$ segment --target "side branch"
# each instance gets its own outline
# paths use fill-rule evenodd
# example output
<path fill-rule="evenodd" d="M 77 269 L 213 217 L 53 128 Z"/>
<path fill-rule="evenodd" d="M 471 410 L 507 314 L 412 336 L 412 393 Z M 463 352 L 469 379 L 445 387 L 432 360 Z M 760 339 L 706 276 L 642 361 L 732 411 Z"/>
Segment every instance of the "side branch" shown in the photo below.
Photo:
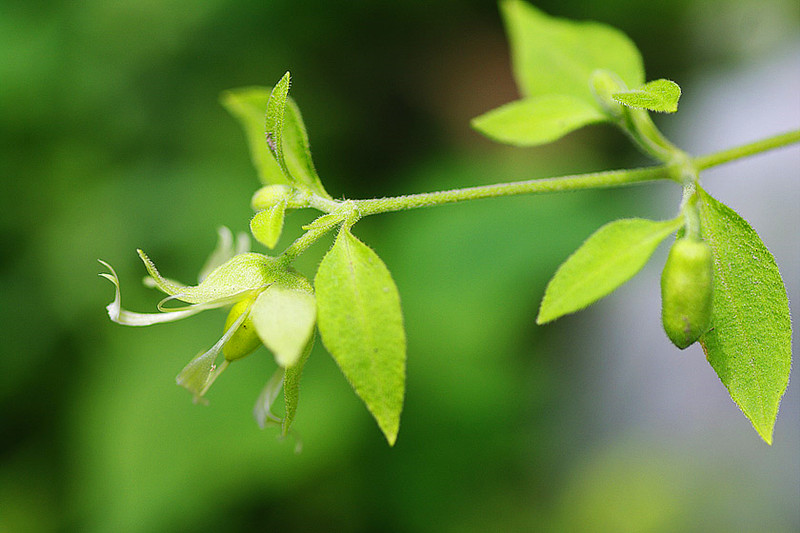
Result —
<path fill-rule="evenodd" d="M 538 179 L 473 187 L 428 193 L 406 195 L 395 197 L 353 201 L 361 216 L 440 205 L 484 198 L 530 194 L 572 191 L 584 189 L 610 188 L 672 178 L 669 166 L 659 166 L 635 169 L 607 171 L 603 172 Z"/>

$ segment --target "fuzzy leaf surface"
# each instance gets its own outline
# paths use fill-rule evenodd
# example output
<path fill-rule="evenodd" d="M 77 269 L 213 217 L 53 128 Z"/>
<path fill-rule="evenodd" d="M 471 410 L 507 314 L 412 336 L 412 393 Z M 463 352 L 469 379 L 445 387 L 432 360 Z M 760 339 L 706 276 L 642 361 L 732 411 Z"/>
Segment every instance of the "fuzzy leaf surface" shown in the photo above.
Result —
<path fill-rule="evenodd" d="M 289 178 L 284 174 L 268 147 L 265 138 L 265 112 L 271 89 L 263 87 L 245 87 L 226 91 L 222 94 L 221 101 L 224 107 L 237 119 L 244 130 L 250 151 L 251 158 L 259 176 L 260 181 L 266 185 L 275 184 L 291 184 Z"/>
<path fill-rule="evenodd" d="M 677 84 L 669 80 L 663 79 L 659 79 L 647 83 L 637 88 L 627 91 L 615 93 L 611 96 L 615 101 L 632 108 L 646 109 L 651 111 L 673 113 L 677 111 L 679 101 L 681 94 L 681 89 Z"/>
<path fill-rule="evenodd" d="M 343 373 L 375 419 L 391 446 L 396 440 L 403 403 L 405 378 L 406 342 L 399 296 L 396 286 L 387 268 L 376 253 L 352 235 L 348 229 L 342 228 L 333 246 L 321 262 L 315 280 L 318 309 L 318 323 L 323 343 L 336 361 Z"/>
<path fill-rule="evenodd" d="M 704 238 L 712 248 L 714 259 L 714 293 L 711 329 L 700 340 L 708 360 L 736 403 L 765 442 L 771 443 L 780 400 L 787 387 L 791 364 L 791 323 L 787 295 L 779 270 L 772 255 L 749 224 L 731 209 L 700 189 L 701 221 Z"/>
<path fill-rule="evenodd" d="M 633 277 L 644 266 L 660 243 L 682 225 L 682 218 L 664 221 L 654 221 L 643 219 L 624 219 L 611 222 L 603 226 L 592 235 L 561 265 L 547 286 L 537 319 L 537 324 L 543 324 L 586 307 L 609 294 Z"/>
<path fill-rule="evenodd" d="M 590 80 L 593 70 L 604 69 L 613 72 L 629 87 L 636 87 L 644 83 L 644 70 L 641 55 L 632 41 L 623 32 L 604 24 L 586 21 L 577 22 L 550 16 L 522 0 L 504 0 L 501 4 L 501 10 L 510 40 L 514 73 L 521 92 L 525 96 L 537 96 L 549 94 L 570 95 L 582 100 L 602 112 L 602 107 L 593 96 L 590 85 Z"/>
<path fill-rule="evenodd" d="M 221 100 L 226 109 L 238 120 L 245 131 L 250 149 L 252 159 L 261 180 L 266 185 L 292 185 L 329 197 L 321 183 L 314 166 L 310 151 L 310 145 L 305 125 L 298 106 L 288 95 L 289 79 L 287 73 L 273 90 L 267 87 L 248 87 L 226 91 L 222 95 Z"/>
<path fill-rule="evenodd" d="M 569 133 L 586 125 L 607 120 L 607 116 L 585 101 L 570 95 L 555 95 L 551 94 L 523 99 L 509 103 L 473 119 L 472 126 L 485 135 L 497 141 L 518 146 L 533 146 L 552 142 Z"/>
<path fill-rule="evenodd" d="M 299 360 L 292 366 L 286 368 L 284 380 L 284 396 L 285 412 L 282 424 L 282 433 L 285 437 L 288 434 L 296 414 L 299 401 L 299 386 L 303 368 L 312 350 L 314 342 L 313 330 L 312 335 L 307 344 Z"/>

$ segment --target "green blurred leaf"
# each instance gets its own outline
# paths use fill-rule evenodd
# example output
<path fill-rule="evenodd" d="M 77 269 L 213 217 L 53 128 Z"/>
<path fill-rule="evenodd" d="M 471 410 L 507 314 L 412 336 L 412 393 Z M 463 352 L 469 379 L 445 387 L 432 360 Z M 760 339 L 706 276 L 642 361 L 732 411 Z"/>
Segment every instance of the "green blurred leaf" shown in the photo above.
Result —
<path fill-rule="evenodd" d="M 266 347 L 272 351 L 278 364 L 286 369 L 296 364 L 309 341 L 316 321 L 316 305 L 314 295 L 310 288 L 299 285 L 292 286 L 282 283 L 275 283 L 266 289 L 258 296 L 251 309 L 250 316 L 257 333 Z"/>
<path fill-rule="evenodd" d="M 714 294 L 711 329 L 700 340 L 708 360 L 736 403 L 765 442 L 772 444 L 772 435 L 780 400 L 788 384 L 791 362 L 791 322 L 786 291 L 774 258 L 749 224 L 731 209 L 700 190 L 700 210 L 703 236 L 712 248 L 714 255 Z"/>
<path fill-rule="evenodd" d="M 681 95 L 681 89 L 677 84 L 669 80 L 663 79 L 659 79 L 647 83 L 635 89 L 616 93 L 611 96 L 614 100 L 626 106 L 634 108 L 647 109 L 652 111 L 672 113 L 676 112 L 678 107 L 678 102 Z"/>
<path fill-rule="evenodd" d="M 250 228 L 253 235 L 260 243 L 271 249 L 274 248 L 278 241 L 282 232 L 286 207 L 285 202 L 279 202 L 268 208 L 258 211 L 250 221 Z"/>
<path fill-rule="evenodd" d="M 500 5 L 510 39 L 514 71 L 520 90 L 524 96 L 539 96 L 549 94 L 556 94 L 573 96 L 603 111 L 601 104 L 596 101 L 591 91 L 590 80 L 593 70 L 604 69 L 613 72 L 629 87 L 636 87 L 644 83 L 644 70 L 640 53 L 632 41 L 620 31 L 604 24 L 593 22 L 578 22 L 552 17 L 521 0 L 506 0 Z"/>
<path fill-rule="evenodd" d="M 585 125 L 607 120 L 607 116 L 599 111 L 596 107 L 574 96 L 550 94 L 515 101 L 488 112 L 472 120 L 472 127 L 496 141 L 518 146 L 533 146 L 551 142 Z"/>
<path fill-rule="evenodd" d="M 284 383 L 284 394 L 285 412 L 282 424 L 282 433 L 285 437 L 288 434 L 296 414 L 299 401 L 299 385 L 302 372 L 306 362 L 313 348 L 314 341 L 313 328 L 312 333 L 300 358 L 296 363 L 285 370 Z"/>
<path fill-rule="evenodd" d="M 388 270 L 377 254 L 351 234 L 348 228 L 342 228 L 331 250 L 322 259 L 315 280 L 319 318 L 319 328 L 323 342 L 358 395 L 362 399 L 380 427 L 390 445 L 394 444 L 397 436 L 403 403 L 405 376 L 406 342 L 398 291 Z"/>
<path fill-rule="evenodd" d="M 264 117 L 270 92 L 268 88 L 260 87 L 246 87 L 223 92 L 220 103 L 239 121 L 245 132 L 250 150 L 251 158 L 262 183 L 267 184 L 291 184 L 290 180 L 284 174 L 268 148 L 265 138 L 265 126 Z"/>
<path fill-rule="evenodd" d="M 656 221 L 641 219 L 622 219 L 606 224 L 589 237 L 559 268 L 547 286 L 537 319 L 537 324 L 543 324 L 586 307 L 609 294 L 633 277 L 645 264 L 660 243 L 683 224 L 681 217 L 672 220 Z"/>

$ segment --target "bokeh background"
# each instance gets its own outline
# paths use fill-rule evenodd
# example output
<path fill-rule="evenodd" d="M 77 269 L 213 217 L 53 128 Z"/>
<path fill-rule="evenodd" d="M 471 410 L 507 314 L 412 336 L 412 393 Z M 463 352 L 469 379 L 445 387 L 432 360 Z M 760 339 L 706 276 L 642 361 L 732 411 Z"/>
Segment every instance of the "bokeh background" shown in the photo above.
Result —
<path fill-rule="evenodd" d="M 144 271 L 134 251 L 143 247 L 167 275 L 190 283 L 215 243 L 217 226 L 247 230 L 250 195 L 258 186 L 240 129 L 217 102 L 221 90 L 276 81 L 288 69 L 309 130 L 317 168 L 334 197 L 362 198 L 645 164 L 620 133 L 600 125 L 575 133 L 551 146 L 524 150 L 498 146 L 469 130 L 468 119 L 516 97 L 502 25 L 494 2 L 445 0 L 374 2 L 226 0 L 83 0 L 79 2 L 4 0 L 0 6 L 0 251 L 0 333 L 0 532 L 341 531 L 345 532 L 596 531 L 798 531 L 800 525 L 800 393 L 794 381 L 783 399 L 772 448 L 763 444 L 728 396 L 696 345 L 679 353 L 660 332 L 658 280 L 667 245 L 636 279 L 596 306 L 543 328 L 533 323 L 545 283 L 561 261 L 601 224 L 621 216 L 669 217 L 676 211 L 681 191 L 667 184 L 612 191 L 500 199 L 365 219 L 354 230 L 382 256 L 397 280 L 403 303 L 409 345 L 406 405 L 398 443 L 391 450 L 319 342 L 306 368 L 294 438 L 279 442 L 274 429 L 258 430 L 250 408 L 274 366 L 264 349 L 229 368 L 209 393 L 210 406 L 195 406 L 173 378 L 192 356 L 216 342 L 225 314 L 210 312 L 180 323 L 137 329 L 111 324 L 104 313 L 113 288 L 98 276 L 100 257 L 117 267 L 127 308 L 151 312 L 160 297 L 140 284 Z M 649 78 L 670 77 L 684 89 L 680 112 L 657 121 L 680 146 L 699 154 L 800 127 L 800 6 L 795 0 L 541 1 L 537 5 L 558 16 L 605 21 L 626 31 L 642 49 Z M 707 172 L 706 188 L 750 220 L 777 258 L 793 305 L 799 301 L 800 151 L 793 147 Z M 310 277 L 330 241 L 322 241 L 298 265 Z M 282 243 L 291 243 L 311 214 L 292 213 Z"/>

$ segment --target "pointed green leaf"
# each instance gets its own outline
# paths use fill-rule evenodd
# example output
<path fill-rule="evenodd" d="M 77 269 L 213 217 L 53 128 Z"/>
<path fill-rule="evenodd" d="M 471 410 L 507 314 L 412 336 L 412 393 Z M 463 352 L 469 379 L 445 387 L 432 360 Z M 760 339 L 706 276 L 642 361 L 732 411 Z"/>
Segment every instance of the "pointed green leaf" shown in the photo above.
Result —
<path fill-rule="evenodd" d="M 311 156 L 309 139 L 299 107 L 290 97 L 286 104 L 284 121 L 283 142 L 283 149 L 285 160 L 288 170 L 295 181 L 310 190 L 324 197 L 331 198 L 325 190 L 317 173 Z"/>
<path fill-rule="evenodd" d="M 590 78 L 593 71 L 603 69 L 616 73 L 628 87 L 635 87 L 644 83 L 644 69 L 639 51 L 626 35 L 612 27 L 594 22 L 579 22 L 552 17 L 527 3 L 520 0 L 505 0 L 500 4 L 510 41 L 514 71 L 521 93 L 525 96 L 537 96 L 549 94 L 571 95 L 603 111 L 601 104 L 596 101 L 591 91 Z"/>
<path fill-rule="evenodd" d="M 786 291 L 774 258 L 748 223 L 731 209 L 700 190 L 701 221 L 704 238 L 712 248 L 714 256 L 714 291 L 711 330 L 700 339 L 708 360 L 736 403 L 765 442 L 772 444 L 772 435 L 780 401 L 787 387 L 791 363 L 791 322 Z"/>
<path fill-rule="evenodd" d="M 286 104 L 290 83 L 290 73 L 286 72 L 272 90 L 267 104 L 265 122 L 265 136 L 268 147 L 286 176 L 291 180 L 291 176 L 286 166 L 283 151 L 283 129 Z"/>
<path fill-rule="evenodd" d="M 398 291 L 388 270 L 377 254 L 351 234 L 348 229 L 342 228 L 332 248 L 322 260 L 315 279 L 318 307 L 319 328 L 323 342 L 358 395 L 362 399 L 380 427 L 390 445 L 394 444 L 397 436 L 404 395 L 406 346 L 405 335 Z"/>
<path fill-rule="evenodd" d="M 259 87 L 246 87 L 223 92 L 221 99 L 222 104 L 240 123 L 246 134 L 252 160 L 262 183 L 267 184 L 290 184 L 290 181 L 283 172 L 269 149 L 265 140 L 265 112 L 270 93 L 269 88 Z"/>
<path fill-rule="evenodd" d="M 325 197 L 329 197 L 316 172 L 310 152 L 310 146 L 305 126 L 298 105 L 288 96 L 289 78 L 288 72 L 273 90 L 265 87 L 250 87 L 226 91 L 222 96 L 222 103 L 240 122 L 245 130 L 250 148 L 252 159 L 264 184 L 283 184 L 294 185 L 302 189 L 309 190 Z"/>
<path fill-rule="evenodd" d="M 272 351 L 278 364 L 285 368 L 293 366 L 299 359 L 313 332 L 316 319 L 316 302 L 310 287 L 286 285 L 282 282 L 276 282 L 261 293 L 254 302 L 250 312 L 250 317 L 258 335 L 266 347 Z"/>
<path fill-rule="evenodd" d="M 575 97 L 567 95 L 544 95 L 515 101 L 488 112 L 472 120 L 472 127 L 496 141 L 518 146 L 533 146 L 551 142 L 585 125 L 607 120 L 607 116 L 599 111 L 597 107 Z"/>
<path fill-rule="evenodd" d="M 680 217 L 672 220 L 656 221 L 641 219 L 622 219 L 604 225 L 585 241 L 559 268 L 547 286 L 537 319 L 537 324 L 543 324 L 586 307 L 609 294 L 633 277 L 646 263 L 659 244 L 682 225 L 684 219 Z"/>
<path fill-rule="evenodd" d="M 313 347 L 314 341 L 313 329 L 312 336 L 308 341 L 304 350 L 300 358 L 297 363 L 285 369 L 284 390 L 284 394 L 285 412 L 282 425 L 282 433 L 285 437 L 288 434 L 296 414 L 297 408 L 299 401 L 299 384 L 302 371 Z"/>
<path fill-rule="evenodd" d="M 632 108 L 646 109 L 651 111 L 673 113 L 677 111 L 679 99 L 681 95 L 681 89 L 677 84 L 669 80 L 663 79 L 659 79 L 647 83 L 637 88 L 627 91 L 614 93 L 612 97 L 615 101 Z"/>
<path fill-rule="evenodd" d="M 253 235 L 260 243 L 271 249 L 274 248 L 278 241 L 282 232 L 286 207 L 285 202 L 279 202 L 272 206 L 256 213 L 250 222 L 250 228 Z"/>

